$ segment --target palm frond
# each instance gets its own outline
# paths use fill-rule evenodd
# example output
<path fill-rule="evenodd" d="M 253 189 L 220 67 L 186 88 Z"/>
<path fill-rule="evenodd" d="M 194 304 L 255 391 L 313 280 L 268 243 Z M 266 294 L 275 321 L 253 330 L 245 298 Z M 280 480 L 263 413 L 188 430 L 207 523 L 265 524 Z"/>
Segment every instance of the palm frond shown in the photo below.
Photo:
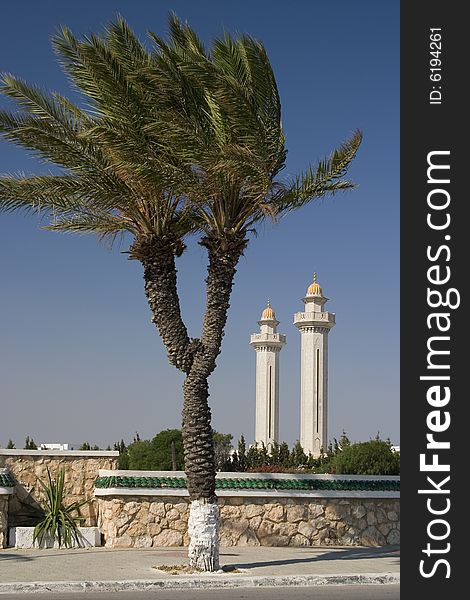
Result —
<path fill-rule="evenodd" d="M 293 183 L 278 191 L 273 195 L 272 202 L 279 212 L 294 210 L 301 207 L 313 199 L 321 197 L 327 194 L 332 194 L 355 187 L 355 183 L 343 179 L 352 161 L 355 157 L 362 141 L 362 132 L 357 129 L 354 134 L 328 157 L 309 167 L 306 172 L 296 177 Z"/>
<path fill-rule="evenodd" d="M 76 130 L 61 123 L 25 113 L 14 113 L 0 109 L 0 132 L 7 139 L 13 141 L 23 147 L 35 151 L 39 157 L 48 162 L 54 163 L 67 169 L 80 170 L 93 169 L 105 170 L 109 165 L 106 161 L 100 148 L 81 137 Z"/>
<path fill-rule="evenodd" d="M 110 238 L 115 239 L 116 235 L 123 232 L 126 228 L 123 221 L 118 218 L 113 219 L 111 215 L 107 214 L 95 214 L 91 213 L 88 215 L 83 211 L 79 216 L 59 216 L 54 218 L 52 223 L 44 227 L 45 230 L 84 234 L 97 234 L 101 239 Z M 129 224 L 127 229 L 130 229 Z"/>
<path fill-rule="evenodd" d="M 174 12 L 171 12 L 169 16 L 169 30 L 172 42 L 175 48 L 182 49 L 193 54 L 193 56 L 205 57 L 206 55 L 203 43 L 202 42 L 194 30 L 186 23 L 183 24 Z"/>
<path fill-rule="evenodd" d="M 44 92 L 39 87 L 31 85 L 21 79 L 9 74 L 4 74 L 0 81 L 0 92 L 16 101 L 19 106 L 30 114 L 47 121 L 49 123 L 55 123 L 59 126 L 69 129 L 74 130 L 78 129 L 77 122 L 79 118 L 84 118 L 85 114 L 81 111 L 68 100 L 66 104 L 63 98 L 57 95 Z"/>
<path fill-rule="evenodd" d="M 219 37 L 207 51 L 194 30 L 172 13 L 169 18 L 168 40 L 150 32 L 152 47 L 148 50 L 120 16 L 101 33 L 78 38 L 65 26 L 51 40 L 61 65 L 88 105 L 78 106 L 60 94 L 47 92 L 9 74 L 2 76 L 0 91 L 17 103 L 18 112 L 0 111 L 0 135 L 35 152 L 39 158 L 62 168 L 60 176 L 0 177 L 0 210 L 35 210 L 50 219 L 50 229 L 112 236 L 125 229 L 137 236 L 174 234 L 181 238 L 196 231 L 223 237 L 228 232 L 245 232 L 261 219 L 276 218 L 318 197 L 348 189 L 355 185 L 344 178 L 363 138 L 359 131 L 330 155 L 290 181 L 277 179 L 286 162 L 285 140 L 281 123 L 281 103 L 273 70 L 263 44 L 247 35 Z"/>
<path fill-rule="evenodd" d="M 22 209 L 33 212 L 62 211 L 69 212 L 80 208 L 80 199 L 86 198 L 83 188 L 79 179 L 72 176 L 61 176 L 49 175 L 29 177 L 18 175 L 0 177 L 0 210 L 7 212 Z"/>

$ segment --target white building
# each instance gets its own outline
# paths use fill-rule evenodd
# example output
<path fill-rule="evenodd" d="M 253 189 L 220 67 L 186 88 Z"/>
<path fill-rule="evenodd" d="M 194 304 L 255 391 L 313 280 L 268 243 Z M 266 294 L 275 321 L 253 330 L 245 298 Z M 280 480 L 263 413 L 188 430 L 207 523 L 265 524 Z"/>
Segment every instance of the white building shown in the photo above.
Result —
<path fill-rule="evenodd" d="M 67 443 L 64 444 L 60 443 L 41 443 L 39 449 L 42 450 L 49 450 L 68 451 L 69 449 L 69 444 Z"/>
<path fill-rule="evenodd" d="M 280 323 L 276 319 L 275 314 L 269 302 L 263 312 L 259 324 L 261 332 L 252 334 L 250 338 L 250 345 L 256 350 L 256 409 L 255 432 L 255 443 L 263 442 L 267 447 L 273 443 L 279 441 L 279 352 L 286 343 L 286 336 L 277 332 L 277 327 Z"/>
<path fill-rule="evenodd" d="M 299 329 L 301 337 L 301 405 L 300 442 L 305 452 L 310 453 L 315 457 L 320 456 L 322 451 L 326 451 L 328 440 L 327 428 L 328 408 L 328 335 L 330 330 L 335 324 L 335 314 L 324 311 L 324 307 L 328 299 L 324 296 L 321 286 L 317 283 L 316 272 L 313 283 L 309 286 L 306 295 L 303 299 L 305 310 L 294 315 L 294 324 Z"/>

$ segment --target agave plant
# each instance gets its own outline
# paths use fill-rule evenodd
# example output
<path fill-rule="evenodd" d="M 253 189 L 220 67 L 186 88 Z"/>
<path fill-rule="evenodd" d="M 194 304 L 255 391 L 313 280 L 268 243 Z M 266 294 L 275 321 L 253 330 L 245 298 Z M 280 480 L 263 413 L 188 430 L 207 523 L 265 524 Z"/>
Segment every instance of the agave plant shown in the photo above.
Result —
<path fill-rule="evenodd" d="M 57 540 L 59 548 L 64 546 L 68 548 L 74 545 L 74 541 L 79 546 L 81 537 L 78 527 L 83 523 L 85 519 L 80 512 L 80 508 L 89 502 L 89 500 L 77 501 L 67 506 L 64 505 L 64 495 L 65 473 L 64 469 L 60 470 L 56 482 L 52 478 L 48 468 L 47 470 L 48 481 L 45 482 L 38 478 L 38 480 L 42 487 L 45 493 L 44 516 L 34 529 L 33 542 L 37 541 L 40 546 L 50 541 L 52 542 Z"/>

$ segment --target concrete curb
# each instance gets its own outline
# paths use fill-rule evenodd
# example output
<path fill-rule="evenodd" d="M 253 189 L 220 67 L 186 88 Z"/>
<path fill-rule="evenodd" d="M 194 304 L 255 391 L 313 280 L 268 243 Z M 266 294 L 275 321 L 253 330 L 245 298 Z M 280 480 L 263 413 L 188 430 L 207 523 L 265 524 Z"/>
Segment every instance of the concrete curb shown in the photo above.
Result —
<path fill-rule="evenodd" d="M 308 575 L 274 576 L 241 576 L 209 575 L 196 577 L 174 576 L 170 578 L 150 580 L 98 581 L 64 581 L 42 582 L 22 582 L 0 583 L 0 594 L 13 593 L 36 593 L 51 592 L 56 593 L 79 592 L 89 592 L 150 591 L 161 589 L 183 590 L 188 589 L 246 588 L 267 587 L 288 587 L 292 586 L 303 587 L 331 585 L 360 585 L 397 584 L 401 581 L 399 573 L 370 573 L 368 574 Z"/>

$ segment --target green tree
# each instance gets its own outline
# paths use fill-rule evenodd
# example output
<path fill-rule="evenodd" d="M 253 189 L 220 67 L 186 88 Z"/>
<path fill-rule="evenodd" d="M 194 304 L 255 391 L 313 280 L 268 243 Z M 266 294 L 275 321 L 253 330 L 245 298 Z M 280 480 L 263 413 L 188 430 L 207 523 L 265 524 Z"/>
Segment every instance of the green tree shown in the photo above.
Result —
<path fill-rule="evenodd" d="M 304 451 L 302 446 L 298 440 L 297 440 L 292 449 L 290 456 L 290 465 L 295 468 L 301 468 L 307 466 L 308 458 Z"/>
<path fill-rule="evenodd" d="M 151 447 L 152 469 L 168 471 L 173 469 L 173 461 L 172 453 L 174 452 L 176 470 L 183 470 L 184 466 L 184 455 L 182 433 L 180 429 L 168 429 L 158 433 L 151 442 Z"/>
<path fill-rule="evenodd" d="M 335 444 L 335 448 L 334 447 L 332 442 L 330 441 L 327 447 L 327 451 L 326 453 L 328 457 L 332 457 L 335 452 L 335 449 L 337 447 L 337 441 L 338 440 L 334 439 Z"/>
<path fill-rule="evenodd" d="M 38 448 L 36 444 L 33 439 L 28 436 L 27 435 L 25 442 L 24 449 L 33 450 L 37 450 Z"/>
<path fill-rule="evenodd" d="M 341 474 L 376 475 L 398 475 L 400 471 L 400 456 L 392 450 L 390 444 L 385 441 L 378 439 L 374 439 L 366 442 L 351 444 L 345 447 L 334 456 L 333 461 L 333 465 L 336 473 Z"/>
<path fill-rule="evenodd" d="M 231 451 L 232 451 L 232 445 L 233 435 L 229 434 L 223 434 L 218 432 L 214 430 L 213 433 L 214 449 L 215 463 L 217 471 L 223 471 L 228 469 L 229 467 Z"/>
<path fill-rule="evenodd" d="M 285 441 L 280 444 L 279 451 L 279 463 L 282 467 L 286 468 L 289 467 L 290 461 L 290 453 L 288 445 Z"/>
<path fill-rule="evenodd" d="M 274 441 L 271 445 L 269 455 L 269 464 L 275 466 L 280 466 L 281 463 L 280 458 L 280 445 L 276 442 Z"/>
<path fill-rule="evenodd" d="M 115 449 L 120 450 L 120 456 L 128 455 L 127 468 L 133 470 L 152 470 L 169 471 L 173 469 L 173 458 L 175 462 L 176 471 L 184 469 L 184 454 L 181 430 L 176 429 L 160 431 L 152 440 L 142 440 L 137 434 L 134 438 L 134 440 L 127 448 L 123 447 L 124 442 L 115 445 Z"/>
<path fill-rule="evenodd" d="M 127 448 L 128 460 L 128 469 L 133 470 L 154 470 L 154 460 L 151 440 L 140 440 L 130 444 Z"/>
<path fill-rule="evenodd" d="M 9 438 L 6 448 L 9 449 L 14 449 L 15 447 L 15 446 L 14 442 L 10 439 Z"/>
<path fill-rule="evenodd" d="M 118 469 L 126 470 L 129 469 L 129 458 L 128 449 L 122 438 L 121 441 L 114 443 L 114 450 L 119 452 L 118 461 Z"/>
<path fill-rule="evenodd" d="M 246 444 L 245 439 L 243 433 L 238 442 L 237 450 L 238 468 L 239 471 L 242 472 L 246 471 L 247 467 L 246 450 Z"/>
<path fill-rule="evenodd" d="M 173 458 L 175 462 L 176 471 L 184 469 L 184 458 L 183 439 L 181 430 L 175 429 L 160 431 L 152 440 L 142 440 L 136 435 L 133 443 L 129 445 L 128 451 L 129 455 L 129 468 L 137 470 L 160 470 L 167 471 L 173 469 Z M 227 465 L 230 459 L 231 443 L 233 436 L 230 434 L 223 434 L 213 431 L 216 461 L 217 468 L 220 470 Z"/>
<path fill-rule="evenodd" d="M 0 132 L 5 138 L 37 153 L 43 160 L 61 167 L 54 175 L 0 177 L 0 210 L 40 211 L 50 230 L 97 234 L 101 238 L 113 239 L 124 231 L 132 237 L 128 258 L 142 262 L 145 291 L 155 324 L 167 350 L 169 362 L 184 373 L 182 427 L 190 512 L 206 516 L 190 520 L 203 525 L 190 528 L 190 563 L 205 570 L 218 569 L 218 545 L 215 533 L 218 514 L 215 490 L 215 466 L 208 384 L 221 348 L 235 272 L 255 227 L 268 218 L 279 221 L 281 217 L 315 199 L 354 187 L 344 176 L 361 143 L 361 134 L 357 132 L 329 156 L 292 179 L 280 178 L 287 152 L 281 122 L 281 106 L 276 81 L 264 45 L 248 36 L 217 38 L 207 52 L 193 29 L 171 16 L 169 42 L 152 33 L 153 49 L 145 48 L 121 18 L 110 24 L 103 34 L 78 39 L 64 27 L 52 42 L 63 68 L 87 100 L 81 108 L 57 93 L 45 93 L 12 75 L 4 75 L 0 90 L 17 104 L 21 112 L 0 111 Z M 206 306 L 200 337 L 190 337 L 182 317 L 176 282 L 176 260 L 185 251 L 185 238 L 190 234 L 199 235 L 199 242 L 207 252 Z M 212 523 L 213 536 L 203 534 Z"/>
<path fill-rule="evenodd" d="M 247 470 L 255 470 L 263 465 L 267 464 L 267 453 L 264 444 L 259 446 L 252 443 L 249 447 L 246 453 L 246 464 Z"/>
<path fill-rule="evenodd" d="M 351 445 L 351 443 L 347 435 L 345 430 L 343 429 L 338 445 L 339 450 L 342 450 Z"/>
<path fill-rule="evenodd" d="M 94 450 L 100 450 L 100 448 L 99 446 L 95 444 L 96 445 L 91 446 L 89 442 L 85 441 L 79 448 L 79 450 L 89 451 Z"/>

